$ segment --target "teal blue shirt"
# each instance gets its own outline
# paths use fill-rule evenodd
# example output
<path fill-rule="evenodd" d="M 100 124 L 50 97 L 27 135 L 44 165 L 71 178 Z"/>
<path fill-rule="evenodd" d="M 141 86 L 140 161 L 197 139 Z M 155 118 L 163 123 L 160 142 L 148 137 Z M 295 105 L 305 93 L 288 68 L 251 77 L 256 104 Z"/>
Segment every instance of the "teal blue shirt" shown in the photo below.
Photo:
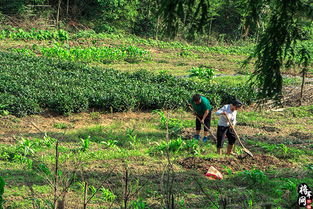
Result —
<path fill-rule="evenodd" d="M 208 110 L 212 110 L 212 105 L 211 107 L 210 103 L 207 98 L 206 98 L 202 96 L 200 96 L 201 100 L 201 103 L 199 104 L 195 104 L 195 103 L 191 98 L 191 104 L 196 113 L 200 116 L 203 116 L 205 111 Z"/>

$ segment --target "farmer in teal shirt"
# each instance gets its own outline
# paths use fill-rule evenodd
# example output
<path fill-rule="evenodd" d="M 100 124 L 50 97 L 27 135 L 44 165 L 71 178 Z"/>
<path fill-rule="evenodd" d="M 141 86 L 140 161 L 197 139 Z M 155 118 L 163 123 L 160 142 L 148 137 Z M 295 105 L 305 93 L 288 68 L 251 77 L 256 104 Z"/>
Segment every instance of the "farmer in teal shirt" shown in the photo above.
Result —
<path fill-rule="evenodd" d="M 205 124 L 204 129 L 204 133 L 203 142 L 206 142 L 208 139 L 208 128 L 210 128 L 211 114 L 212 107 L 209 102 L 208 99 L 203 96 L 198 95 L 200 94 L 194 94 L 190 102 L 196 114 L 199 118 L 198 120 L 196 116 L 196 132 L 194 138 L 198 140 L 200 139 L 200 136 L 201 124 Z"/>

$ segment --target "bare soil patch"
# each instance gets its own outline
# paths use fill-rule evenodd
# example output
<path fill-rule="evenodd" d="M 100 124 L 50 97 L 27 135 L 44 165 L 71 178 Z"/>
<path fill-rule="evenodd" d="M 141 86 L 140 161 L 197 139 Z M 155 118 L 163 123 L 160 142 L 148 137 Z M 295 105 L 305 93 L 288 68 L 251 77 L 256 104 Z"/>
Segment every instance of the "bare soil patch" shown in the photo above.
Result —
<path fill-rule="evenodd" d="M 273 126 L 263 126 L 262 129 L 268 132 L 276 132 L 278 133 L 282 130 L 278 128 Z"/>
<path fill-rule="evenodd" d="M 111 125 L 115 121 L 120 121 L 125 124 L 131 121 L 144 121 L 142 120 L 150 121 L 153 117 L 151 113 L 139 112 L 109 113 L 103 113 L 95 114 L 94 116 L 90 113 L 85 112 L 85 113 L 72 114 L 69 116 L 63 116 L 50 114 L 48 113 L 39 115 L 35 115 L 27 116 L 22 118 L 18 118 L 12 115 L 0 117 L 0 143 L 11 143 L 15 141 L 15 137 L 28 135 L 27 136 L 31 135 L 39 137 L 39 135 L 45 132 L 50 133 L 64 133 L 64 131 L 71 129 L 79 129 L 94 125 L 105 126 Z M 59 129 L 55 127 L 55 124 L 66 124 L 67 126 L 66 130 L 64 129 Z M 33 124 L 35 124 L 35 128 Z"/>
<path fill-rule="evenodd" d="M 284 103 L 287 106 L 299 106 L 300 103 L 299 103 L 301 96 L 301 90 L 300 86 L 291 86 L 285 88 L 284 93 L 285 96 Z M 302 105 L 308 105 L 313 104 L 313 85 L 311 84 L 306 84 L 304 88 L 303 96 Z"/>
<path fill-rule="evenodd" d="M 217 159 L 210 158 L 206 159 L 195 157 L 190 157 L 182 159 L 177 162 L 186 169 L 191 169 L 196 170 L 200 173 L 205 174 L 210 166 L 213 166 L 223 173 L 227 175 L 226 169 L 230 169 L 234 172 L 239 171 L 254 169 L 266 170 L 271 167 L 278 168 L 294 167 L 294 165 L 287 161 L 283 161 L 275 157 L 261 154 L 257 154 L 253 158 L 242 155 L 234 158 L 232 157 L 228 157 Z"/>
<path fill-rule="evenodd" d="M 187 140 L 193 139 L 193 138 L 195 134 L 195 128 L 184 128 L 181 133 L 181 135 L 182 139 Z M 210 133 L 209 132 L 208 138 L 212 140 L 214 143 L 215 141 L 215 137 L 214 139 Z M 216 132 L 214 128 L 213 130 L 212 128 L 210 129 L 213 135 L 217 135 L 216 134 L 215 132 Z M 201 133 L 202 135 L 202 130 Z"/>
<path fill-rule="evenodd" d="M 195 132 L 194 128 L 185 128 L 184 130 L 183 128 L 181 135 L 182 139 L 187 139 L 185 140 L 193 139 Z"/>

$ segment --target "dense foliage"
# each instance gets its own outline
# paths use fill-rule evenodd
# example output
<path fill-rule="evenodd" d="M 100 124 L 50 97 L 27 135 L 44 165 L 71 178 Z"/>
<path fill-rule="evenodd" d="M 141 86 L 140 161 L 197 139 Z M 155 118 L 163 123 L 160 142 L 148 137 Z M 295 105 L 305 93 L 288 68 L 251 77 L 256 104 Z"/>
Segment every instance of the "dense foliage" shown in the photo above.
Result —
<path fill-rule="evenodd" d="M 312 23 L 313 5 L 311 1 L 307 0 L 272 0 L 268 1 L 260 0 L 235 0 L 233 1 L 227 0 L 225 5 L 229 8 L 222 13 L 237 25 L 242 21 L 243 25 L 243 38 L 248 36 L 250 28 L 257 28 L 262 24 L 263 31 L 257 30 L 257 32 L 261 32 L 261 37 L 257 45 L 254 56 L 256 57 L 254 78 L 253 82 L 259 90 L 258 94 L 259 98 L 264 100 L 273 99 L 280 101 L 282 97 L 282 79 L 281 70 L 286 60 L 288 67 L 294 65 L 296 48 L 304 40 L 312 39 Z M 184 22 L 189 11 L 185 9 L 200 1 L 191 1 L 183 0 L 181 1 L 162 1 L 164 15 L 167 22 L 167 28 L 172 31 L 176 32 L 179 27 L 178 20 Z M 299 65 L 303 65 L 304 69 L 302 74 L 304 75 L 310 62 L 310 56 L 308 48 L 303 46 Z M 208 12 L 209 2 L 204 0 L 199 3 L 198 8 L 194 14 L 199 15 L 200 11 Z M 203 27 L 203 22 L 207 24 L 208 20 L 207 14 L 200 15 L 204 20 L 200 22 L 193 20 L 194 27 Z M 233 3 L 242 4 L 241 10 L 233 6 Z M 236 37 L 241 36 L 238 33 Z M 228 34 L 231 32 L 225 32 Z M 233 14 L 238 13 L 238 15 Z"/>
<path fill-rule="evenodd" d="M 247 0 L 228 0 L 226 1 L 212 0 L 174 1 L 154 0 L 92 0 L 68 1 L 60 0 L 60 19 L 65 22 L 68 20 L 75 20 L 89 26 L 98 32 L 116 32 L 121 31 L 145 37 L 163 37 L 170 34 L 173 37 L 177 35 L 190 40 L 206 38 L 208 40 L 212 39 L 236 40 L 240 39 L 242 32 L 247 36 L 256 32 L 258 28 L 256 25 L 262 25 L 261 21 L 257 22 L 251 22 L 251 16 L 249 12 L 250 7 L 246 6 L 251 1 Z M 24 19 L 28 19 L 31 13 L 34 16 L 49 19 L 55 19 L 57 14 L 58 4 L 58 0 L 17 0 L 13 1 L 7 0 L 0 0 L 0 22 L 3 16 L 1 14 L 18 16 Z M 263 15 L 259 19 L 263 20 L 268 15 L 263 12 L 258 12 Z M 51 5 L 48 7 L 35 6 L 37 5 Z M 253 25 L 247 30 L 247 25 L 253 23 Z M 78 27 L 74 24 L 73 28 Z"/>
<path fill-rule="evenodd" d="M 168 74 L 164 74 L 155 75 L 145 71 L 141 71 L 134 73 L 123 73 L 110 69 L 93 68 L 84 66 L 78 63 L 67 62 L 28 56 L 23 56 L 15 54 L 1 53 L 0 80 L 0 106 L 2 110 L 6 110 L 16 115 L 23 115 L 39 113 L 44 110 L 48 109 L 60 114 L 65 114 L 73 112 L 80 112 L 92 108 L 98 108 L 108 111 L 124 111 L 132 109 L 138 109 L 142 110 L 147 109 L 173 108 L 184 107 L 187 100 L 195 93 L 200 93 L 208 97 L 213 104 L 217 105 L 228 102 L 234 97 L 238 97 L 246 103 L 251 103 L 255 98 L 254 92 L 242 85 L 234 86 L 212 85 L 196 83 L 189 80 L 177 78 Z"/>
<path fill-rule="evenodd" d="M 312 23 L 308 20 L 308 16 L 311 16 L 313 8 L 308 5 L 305 1 L 298 0 L 296 1 L 292 0 L 278 1 L 273 1 L 273 8 L 275 11 L 270 17 L 269 23 L 256 48 L 254 55 L 257 59 L 255 63 L 255 70 L 254 74 L 255 78 L 254 84 L 257 84 L 260 90 L 258 96 L 263 99 L 269 99 L 273 98 L 279 101 L 282 97 L 282 85 L 283 81 L 281 73 L 282 68 L 285 64 L 289 67 L 296 62 L 299 65 L 305 65 L 306 68 L 310 62 L 310 50 L 305 44 L 298 44 L 310 38 L 310 32 Z"/>

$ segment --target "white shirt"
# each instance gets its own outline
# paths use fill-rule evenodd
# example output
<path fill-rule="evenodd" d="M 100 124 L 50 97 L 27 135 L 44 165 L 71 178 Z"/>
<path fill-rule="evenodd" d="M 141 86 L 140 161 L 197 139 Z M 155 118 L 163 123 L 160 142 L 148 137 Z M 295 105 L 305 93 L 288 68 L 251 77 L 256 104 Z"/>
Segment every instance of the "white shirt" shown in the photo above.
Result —
<path fill-rule="evenodd" d="M 221 114 L 225 111 L 228 117 L 232 123 L 234 125 L 235 125 L 237 121 L 236 120 L 237 111 L 236 110 L 232 111 L 231 112 L 230 104 L 226 104 L 228 105 L 225 105 L 216 112 L 216 115 L 220 116 L 218 123 L 218 127 L 219 126 L 229 127 L 230 126 L 225 116 Z"/>

